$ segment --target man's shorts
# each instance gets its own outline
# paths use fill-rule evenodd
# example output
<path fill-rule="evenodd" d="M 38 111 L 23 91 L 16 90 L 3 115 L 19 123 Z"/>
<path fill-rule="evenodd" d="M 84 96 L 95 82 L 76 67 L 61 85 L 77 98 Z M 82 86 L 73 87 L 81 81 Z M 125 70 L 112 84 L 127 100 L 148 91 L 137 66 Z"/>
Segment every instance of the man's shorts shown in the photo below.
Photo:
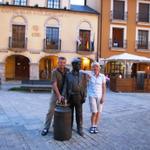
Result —
<path fill-rule="evenodd" d="M 100 104 L 100 102 L 101 98 L 95 97 L 93 97 L 89 96 L 89 103 L 91 112 L 94 113 L 100 112 L 101 113 L 102 112 L 103 104 Z"/>

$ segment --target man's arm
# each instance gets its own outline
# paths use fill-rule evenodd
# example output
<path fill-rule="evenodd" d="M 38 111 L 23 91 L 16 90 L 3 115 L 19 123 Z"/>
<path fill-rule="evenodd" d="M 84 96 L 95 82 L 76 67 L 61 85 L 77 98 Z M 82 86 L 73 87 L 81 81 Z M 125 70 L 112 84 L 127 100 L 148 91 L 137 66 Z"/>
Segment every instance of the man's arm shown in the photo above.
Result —
<path fill-rule="evenodd" d="M 54 81 L 52 84 L 52 88 L 54 91 L 59 101 L 61 101 L 62 96 L 61 95 L 57 86 L 57 81 Z"/>
<path fill-rule="evenodd" d="M 104 82 L 102 85 L 102 97 L 100 103 L 103 104 L 104 102 L 104 100 L 106 92 L 106 86 Z"/>
<path fill-rule="evenodd" d="M 102 84 L 102 97 L 100 103 L 103 104 L 104 102 L 105 97 L 106 93 L 106 80 L 104 78 L 104 82 Z"/>
<path fill-rule="evenodd" d="M 56 95 L 59 101 L 61 101 L 61 95 L 57 86 L 57 74 L 55 70 L 53 70 L 52 75 L 51 81 L 52 85 L 52 88 Z"/>
<path fill-rule="evenodd" d="M 67 73 L 64 84 L 62 92 L 62 95 L 64 98 L 65 99 L 68 101 L 69 101 L 69 93 L 70 89 L 68 89 L 69 87 L 68 88 L 69 85 L 68 84 L 69 80 L 68 82 L 69 74 L 70 73 Z"/>

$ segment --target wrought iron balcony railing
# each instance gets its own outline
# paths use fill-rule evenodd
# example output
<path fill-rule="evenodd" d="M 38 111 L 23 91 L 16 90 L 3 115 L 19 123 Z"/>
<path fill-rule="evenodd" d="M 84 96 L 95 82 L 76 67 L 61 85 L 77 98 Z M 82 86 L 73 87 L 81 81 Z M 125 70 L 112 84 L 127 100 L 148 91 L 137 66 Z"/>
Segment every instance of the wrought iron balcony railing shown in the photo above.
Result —
<path fill-rule="evenodd" d="M 119 48 L 126 49 L 127 47 L 127 40 L 119 41 L 115 41 L 111 39 L 109 41 L 109 46 L 110 48 L 119 49 Z"/>
<path fill-rule="evenodd" d="M 61 51 L 61 39 L 57 40 L 53 40 L 53 41 L 48 39 L 44 39 L 43 42 L 43 48 L 45 52 L 57 52 Z"/>
<path fill-rule="evenodd" d="M 136 48 L 135 46 L 136 49 L 145 50 L 149 50 L 150 48 L 150 42 L 148 42 L 136 41 Z"/>
<path fill-rule="evenodd" d="M 118 11 L 119 12 L 115 11 L 111 11 L 110 14 L 110 19 L 113 20 L 127 21 L 128 16 L 128 12 L 125 12 L 121 13 Z"/>
<path fill-rule="evenodd" d="M 148 14 L 147 14 L 140 12 L 141 13 L 137 13 L 136 16 L 136 20 L 137 22 L 150 23 L 150 13 Z"/>
<path fill-rule="evenodd" d="M 20 39 L 16 39 L 12 37 L 9 37 L 9 48 L 12 49 L 27 49 L 27 44 L 28 38 L 23 39 L 25 40 Z"/>
<path fill-rule="evenodd" d="M 81 43 L 78 41 L 76 41 L 76 51 L 79 52 L 93 52 L 94 50 L 94 41 L 92 41 L 86 44 L 86 46 Z"/>

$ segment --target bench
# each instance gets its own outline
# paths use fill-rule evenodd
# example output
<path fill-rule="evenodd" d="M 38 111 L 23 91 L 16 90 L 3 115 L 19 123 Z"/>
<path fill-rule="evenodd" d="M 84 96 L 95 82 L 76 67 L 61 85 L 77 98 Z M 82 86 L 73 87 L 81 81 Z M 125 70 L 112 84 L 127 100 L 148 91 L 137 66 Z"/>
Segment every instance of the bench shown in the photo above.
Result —
<path fill-rule="evenodd" d="M 23 88 L 29 90 L 31 91 L 29 92 L 38 91 L 51 91 L 52 87 L 51 82 L 50 80 L 22 80 L 21 88 Z"/>

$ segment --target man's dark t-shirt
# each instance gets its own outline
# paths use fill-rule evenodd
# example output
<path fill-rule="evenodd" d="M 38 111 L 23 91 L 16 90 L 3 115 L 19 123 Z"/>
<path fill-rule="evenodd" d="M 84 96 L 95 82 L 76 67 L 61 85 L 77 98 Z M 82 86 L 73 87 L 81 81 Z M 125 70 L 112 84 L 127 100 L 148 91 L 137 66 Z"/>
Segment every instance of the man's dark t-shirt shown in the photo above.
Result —
<path fill-rule="evenodd" d="M 67 69 L 66 67 L 64 72 L 61 72 L 59 68 L 57 68 L 53 70 L 52 74 L 51 83 L 54 84 L 52 83 L 57 82 L 57 86 L 60 93 L 62 93 L 62 91 L 65 80 L 66 75 L 69 71 L 68 67 Z"/>

